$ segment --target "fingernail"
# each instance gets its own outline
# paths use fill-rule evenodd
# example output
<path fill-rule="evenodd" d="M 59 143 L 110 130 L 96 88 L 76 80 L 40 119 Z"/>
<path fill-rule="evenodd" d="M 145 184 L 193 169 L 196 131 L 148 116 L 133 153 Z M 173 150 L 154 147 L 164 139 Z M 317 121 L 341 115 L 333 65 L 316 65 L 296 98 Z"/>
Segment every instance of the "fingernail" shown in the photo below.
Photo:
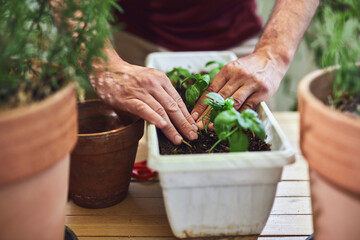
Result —
<path fill-rule="evenodd" d="M 180 135 L 176 135 L 174 139 L 176 145 L 177 143 L 177 145 L 181 144 L 182 140 L 182 137 Z"/>
<path fill-rule="evenodd" d="M 198 128 L 196 124 L 192 124 L 192 126 L 197 132 L 198 130 Z"/>
<path fill-rule="evenodd" d="M 198 136 L 196 132 L 192 131 L 190 131 L 189 134 L 189 140 L 194 140 L 198 138 Z"/>
<path fill-rule="evenodd" d="M 199 115 L 199 113 L 198 112 L 194 112 L 193 114 L 192 112 L 192 116 L 195 121 L 198 119 Z"/>

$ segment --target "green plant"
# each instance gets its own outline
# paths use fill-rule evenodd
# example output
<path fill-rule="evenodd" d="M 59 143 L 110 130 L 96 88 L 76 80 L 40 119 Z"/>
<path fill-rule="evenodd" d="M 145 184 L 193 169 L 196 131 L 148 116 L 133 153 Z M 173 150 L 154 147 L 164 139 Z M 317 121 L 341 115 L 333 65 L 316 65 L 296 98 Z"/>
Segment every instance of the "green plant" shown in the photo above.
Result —
<path fill-rule="evenodd" d="M 306 35 L 306 41 L 309 47 L 314 50 L 315 62 L 320 68 L 333 65 L 339 65 L 339 69 L 333 84 L 332 105 L 337 108 L 345 98 L 349 100 L 356 98 L 360 98 L 360 74 L 359 69 L 355 63 L 360 60 L 360 0 L 322 0 L 311 25 Z"/>
<path fill-rule="evenodd" d="M 183 79 L 191 76 L 192 75 L 189 70 L 188 70 L 184 68 L 179 67 L 175 67 L 170 71 L 166 73 L 167 76 L 170 80 L 173 86 L 176 88 L 176 87 L 180 87 L 180 84 Z"/>
<path fill-rule="evenodd" d="M 266 136 L 264 128 L 262 121 L 258 118 L 258 114 L 253 110 L 247 109 L 240 113 L 233 108 L 234 100 L 231 98 L 227 98 L 226 100 L 220 95 L 216 93 L 210 93 L 206 95 L 210 98 L 203 102 L 211 107 L 208 111 L 211 111 L 209 119 L 205 114 L 203 118 L 203 124 L 205 118 L 207 118 L 214 123 L 214 128 L 217 135 L 219 139 L 209 150 L 210 153 L 215 147 L 218 144 L 222 141 L 229 141 L 230 149 L 231 152 L 236 152 L 245 151 L 248 149 L 249 141 L 248 137 L 244 131 L 251 131 L 255 135 L 262 140 L 264 140 Z M 207 125 L 204 128 L 207 129 Z"/>
<path fill-rule="evenodd" d="M 20 3 L 16 1 L 0 0 L 0 107 L 4 108 L 15 107 L 25 105 L 31 102 L 41 100 L 53 93 L 66 84 L 69 80 L 73 80 L 80 91 L 82 86 L 89 85 L 88 79 L 92 69 L 91 63 L 97 58 L 105 58 L 101 50 L 104 46 L 104 42 L 110 35 L 110 30 L 107 22 L 112 20 L 111 11 L 112 7 L 118 7 L 115 0 L 92 1 L 84 0 L 25 0 Z"/>
<path fill-rule="evenodd" d="M 205 67 L 215 64 L 219 65 L 211 69 L 209 73 L 201 74 L 197 73 L 192 75 L 189 70 L 180 67 L 174 68 L 170 71 L 166 73 L 175 88 L 182 88 L 182 87 L 186 88 L 185 97 L 186 101 L 190 107 L 194 107 L 195 103 L 208 87 L 215 76 L 221 69 L 225 64 L 221 62 L 217 61 L 210 61 L 205 64 Z"/>

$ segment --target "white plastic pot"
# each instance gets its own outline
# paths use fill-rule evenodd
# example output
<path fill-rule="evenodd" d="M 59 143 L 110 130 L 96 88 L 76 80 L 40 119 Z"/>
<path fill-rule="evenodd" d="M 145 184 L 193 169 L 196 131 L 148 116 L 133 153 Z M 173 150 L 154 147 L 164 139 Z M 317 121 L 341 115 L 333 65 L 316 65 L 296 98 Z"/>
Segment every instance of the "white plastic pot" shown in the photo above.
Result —
<path fill-rule="evenodd" d="M 160 155 L 156 127 L 151 124 L 147 126 L 148 148 L 148 161 L 150 167 L 158 171 L 164 198 L 167 215 L 174 235 L 179 238 L 194 237 L 226 236 L 241 235 L 255 235 L 260 234 L 265 225 L 270 213 L 275 196 L 278 181 L 280 180 L 283 166 L 295 162 L 294 151 L 267 106 L 263 101 L 257 110 L 264 124 L 267 135 L 266 142 L 270 143 L 272 151 L 266 152 L 220 153 L 171 155 Z M 164 71 L 168 71 L 175 67 L 190 67 L 193 72 L 204 70 L 204 66 L 207 61 L 214 60 L 229 62 L 237 58 L 232 52 L 179 52 L 177 53 L 154 53 L 149 55 L 147 59 L 147 66 Z"/>

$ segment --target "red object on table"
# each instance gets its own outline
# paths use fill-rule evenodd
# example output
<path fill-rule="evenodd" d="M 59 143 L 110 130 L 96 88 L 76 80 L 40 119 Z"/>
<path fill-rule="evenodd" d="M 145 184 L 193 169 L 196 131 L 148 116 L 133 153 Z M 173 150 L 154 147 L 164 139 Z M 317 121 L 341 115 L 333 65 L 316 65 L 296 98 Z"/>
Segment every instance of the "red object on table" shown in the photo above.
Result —
<path fill-rule="evenodd" d="M 136 178 L 137 179 L 143 180 L 147 180 L 155 176 L 156 173 L 157 172 L 147 167 L 147 160 L 142 160 L 144 161 L 136 162 L 134 165 L 132 172 L 132 177 Z"/>

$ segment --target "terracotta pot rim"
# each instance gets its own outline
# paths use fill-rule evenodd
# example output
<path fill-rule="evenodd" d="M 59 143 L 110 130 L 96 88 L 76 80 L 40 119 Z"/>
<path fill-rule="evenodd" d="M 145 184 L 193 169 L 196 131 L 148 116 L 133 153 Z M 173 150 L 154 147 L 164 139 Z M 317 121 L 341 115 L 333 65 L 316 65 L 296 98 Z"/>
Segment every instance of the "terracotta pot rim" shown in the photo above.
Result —
<path fill-rule="evenodd" d="M 351 115 L 340 111 L 333 108 L 329 106 L 324 103 L 311 92 L 310 87 L 311 83 L 317 79 L 321 76 L 327 74 L 336 70 L 339 69 L 339 66 L 334 66 L 323 69 L 316 70 L 308 74 L 300 81 L 298 91 L 298 96 L 302 96 L 305 98 L 309 99 L 309 102 L 313 102 L 312 103 L 316 109 L 322 113 L 327 115 L 331 115 L 336 118 L 341 120 L 352 126 L 354 126 L 358 125 L 358 124 L 356 120 L 357 118 L 360 122 L 360 118 L 355 117 Z"/>
<path fill-rule="evenodd" d="M 0 124 L 3 122 L 12 121 L 10 120 L 15 119 L 33 112 L 37 112 L 39 110 L 44 108 L 57 102 L 62 98 L 63 98 L 63 95 L 68 95 L 69 92 L 73 91 L 73 83 L 69 82 L 52 94 L 44 99 L 30 103 L 30 104 L 19 107 L 8 109 L 1 111 L 0 112 Z"/>
<path fill-rule="evenodd" d="M 77 134 L 79 138 L 86 137 L 91 137 L 95 138 L 98 137 L 102 137 L 106 135 L 112 135 L 117 134 L 130 128 L 138 124 L 139 124 L 139 122 L 143 121 L 143 119 L 139 117 L 135 116 L 139 119 L 125 126 L 118 128 L 112 130 L 95 133 L 84 133 L 80 134 L 80 133 Z M 77 103 L 85 103 L 96 102 L 100 102 L 104 103 L 99 99 L 88 99 Z M 106 104 L 105 102 L 104 104 Z M 131 114 L 130 112 L 129 114 Z"/>
<path fill-rule="evenodd" d="M 134 122 L 130 124 L 113 130 L 96 133 L 92 133 L 82 134 L 79 133 L 77 134 L 79 138 L 86 137 L 94 137 L 94 138 L 98 137 L 102 137 L 106 135 L 112 135 L 120 133 L 127 130 L 128 129 L 132 127 L 142 121 L 144 120 L 140 118 Z"/>
<path fill-rule="evenodd" d="M 12 109 L 5 110 L 0 113 L 0 127 L 1 131 L 5 132 L 0 139 L 0 145 L 3 149 L 0 152 L 0 163 L 2 167 L 0 171 L 0 185 L 4 185 L 30 177 L 41 172 L 57 163 L 74 148 L 77 138 L 77 127 L 76 96 L 74 84 L 69 82 L 51 95 L 40 101 L 35 102 L 28 105 Z"/>

